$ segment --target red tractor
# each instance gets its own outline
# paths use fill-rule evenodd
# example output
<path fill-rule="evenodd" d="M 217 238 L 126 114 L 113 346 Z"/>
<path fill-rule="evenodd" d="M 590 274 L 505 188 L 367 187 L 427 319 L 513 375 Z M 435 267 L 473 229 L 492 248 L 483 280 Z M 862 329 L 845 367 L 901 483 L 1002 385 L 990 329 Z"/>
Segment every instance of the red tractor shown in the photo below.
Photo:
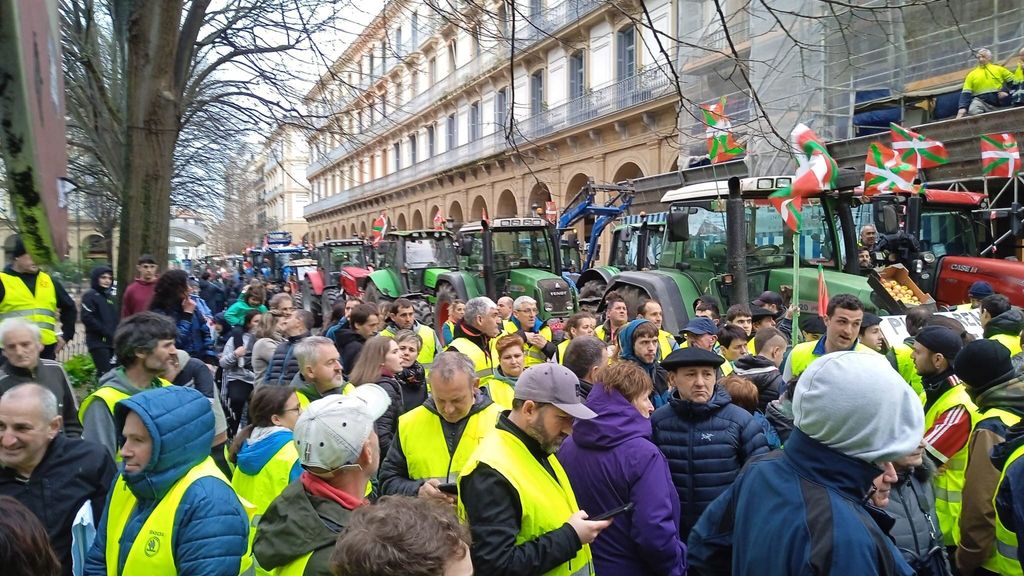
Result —
<path fill-rule="evenodd" d="M 339 240 L 328 240 L 321 243 L 311 252 L 317 263 L 317 268 L 306 272 L 300 281 L 301 286 L 300 295 L 302 308 L 314 314 L 318 326 L 329 324 L 332 309 L 336 302 L 355 296 L 362 296 L 369 275 L 373 270 L 372 259 L 373 249 L 365 240 L 357 238 Z"/>

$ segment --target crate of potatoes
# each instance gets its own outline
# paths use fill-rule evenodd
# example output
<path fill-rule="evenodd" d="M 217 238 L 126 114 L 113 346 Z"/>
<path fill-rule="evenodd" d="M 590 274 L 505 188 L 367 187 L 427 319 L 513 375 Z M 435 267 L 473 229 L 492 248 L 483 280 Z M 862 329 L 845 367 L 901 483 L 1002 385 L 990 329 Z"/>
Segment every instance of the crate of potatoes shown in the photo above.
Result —
<path fill-rule="evenodd" d="M 902 264 L 888 266 L 879 270 L 872 271 L 868 279 L 869 284 L 873 289 L 881 304 L 890 314 L 904 314 L 909 307 L 924 306 L 934 312 L 937 308 L 934 299 L 928 294 L 923 292 L 910 277 L 908 270 Z"/>

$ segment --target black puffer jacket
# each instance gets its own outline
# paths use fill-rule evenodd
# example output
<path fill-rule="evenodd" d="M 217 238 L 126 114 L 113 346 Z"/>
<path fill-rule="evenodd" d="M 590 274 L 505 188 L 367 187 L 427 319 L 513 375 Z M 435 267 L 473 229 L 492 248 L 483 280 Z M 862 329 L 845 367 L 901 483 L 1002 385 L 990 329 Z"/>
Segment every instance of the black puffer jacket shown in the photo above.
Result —
<path fill-rule="evenodd" d="M 383 376 L 375 383 L 384 389 L 391 398 L 391 403 L 387 410 L 375 423 L 375 427 L 379 440 L 381 462 L 385 459 L 393 439 L 397 431 L 398 421 L 403 405 L 402 386 L 393 376 Z"/>
<path fill-rule="evenodd" d="M 288 385 L 299 371 L 298 362 L 294 355 L 294 347 L 301 340 L 311 335 L 308 332 L 300 335 L 288 337 L 286 341 L 279 344 L 275 350 L 267 369 L 263 384 L 283 386 Z"/>
<path fill-rule="evenodd" d="M 772 361 L 765 357 L 758 355 L 744 355 L 737 359 L 734 365 L 735 373 L 753 382 L 757 387 L 759 395 L 758 408 L 762 413 L 766 411 L 768 404 L 779 397 L 784 381 L 781 373 Z"/>
<path fill-rule="evenodd" d="M 335 344 L 340 356 L 340 360 L 345 378 L 349 377 L 361 351 L 366 339 L 356 331 L 349 328 L 341 328 L 335 334 Z"/>
<path fill-rule="evenodd" d="M 666 456 L 681 505 L 680 537 L 685 540 L 705 508 L 732 484 L 744 464 L 752 457 L 769 451 L 762 428 L 750 413 L 731 403 L 731 398 L 722 387 L 716 386 L 713 395 L 707 403 L 699 404 L 680 399 L 677 392 L 673 392 L 668 404 L 656 410 L 651 419 L 654 442 Z"/>
<path fill-rule="evenodd" d="M 84 293 L 81 299 L 81 319 L 86 331 L 86 344 L 89 349 L 113 347 L 113 337 L 119 321 L 119 313 L 116 303 L 116 298 L 111 295 L 110 287 L 103 289 L 99 284 L 99 278 L 104 274 L 112 274 L 112 269 L 106 265 L 93 268 L 91 272 L 91 289 Z"/>
<path fill-rule="evenodd" d="M 991 319 L 986 325 L 984 331 L 984 337 L 988 338 L 994 335 L 1001 334 L 1009 335 L 1018 337 L 1024 328 L 1024 313 L 1018 308 L 1012 306 L 1009 310 Z"/>

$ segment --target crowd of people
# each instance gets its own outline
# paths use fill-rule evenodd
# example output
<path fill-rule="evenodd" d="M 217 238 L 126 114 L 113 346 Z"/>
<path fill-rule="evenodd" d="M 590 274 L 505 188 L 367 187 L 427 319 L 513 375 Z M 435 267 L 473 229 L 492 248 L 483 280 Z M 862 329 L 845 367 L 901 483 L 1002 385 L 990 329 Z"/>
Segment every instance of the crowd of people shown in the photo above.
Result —
<path fill-rule="evenodd" d="M 955 318 L 918 307 L 906 315 L 907 340 L 886 340 L 881 319 L 848 293 L 831 297 L 825 317 L 804 313 L 772 291 L 721 312 L 713 299 L 700 297 L 679 337 L 662 329 L 662 304 L 651 299 L 631 305 L 614 291 L 604 297 L 601 317 L 580 311 L 555 328 L 540 319 L 537 302 L 528 296 L 458 301 L 440 333 L 416 320 L 414 303 L 402 297 L 380 305 L 351 298 L 337 305 L 323 328 L 286 293 L 270 294 L 258 280 L 242 286 L 206 275 L 196 283 L 183 270 L 160 270 L 144 255 L 117 311 L 110 268 L 97 267 L 79 308 L 100 380 L 94 390 L 79 402 L 60 363 L 46 357 L 58 342 L 55 282 L 35 268 L 35 288 L 15 286 L 35 266 L 17 259 L 0 277 L 7 295 L 46 289 L 55 314 L 0 314 L 0 562 L 6 575 L 144 574 L 469 575 L 895 574 L 950 575 L 1021 574 L 1018 537 L 1024 530 L 1024 357 L 1021 347 L 1024 313 L 982 281 L 973 285 L 965 309 L 975 309 L 984 334 L 977 339 Z"/>

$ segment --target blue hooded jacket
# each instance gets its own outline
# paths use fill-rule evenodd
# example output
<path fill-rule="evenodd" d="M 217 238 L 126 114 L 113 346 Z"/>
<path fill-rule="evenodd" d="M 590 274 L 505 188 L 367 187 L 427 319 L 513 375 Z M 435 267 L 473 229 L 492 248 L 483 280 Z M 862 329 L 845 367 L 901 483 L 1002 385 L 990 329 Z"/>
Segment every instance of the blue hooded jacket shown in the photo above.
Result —
<path fill-rule="evenodd" d="M 636 356 L 633 346 L 633 335 L 638 326 L 650 322 L 645 319 L 636 319 L 631 321 L 618 332 L 619 358 L 635 363 L 644 369 L 652 379 L 654 388 L 650 398 L 656 409 L 668 403 L 669 393 L 667 382 L 667 375 L 657 362 L 646 363 Z"/>
<path fill-rule="evenodd" d="M 284 445 L 293 441 L 293 433 L 289 430 L 278 430 L 254 442 L 246 440 L 237 454 L 237 468 L 248 475 L 253 476 L 257 475 Z M 297 459 L 289 475 L 289 482 L 296 480 L 301 473 L 302 469 Z"/>
<path fill-rule="evenodd" d="M 214 431 L 214 418 L 208 399 L 196 390 L 176 385 L 142 392 L 120 402 L 115 408 L 115 424 L 120 436 L 129 410 L 138 415 L 152 438 L 152 456 L 144 471 L 135 473 L 119 472 L 138 501 L 121 535 L 118 565 L 121 574 L 129 552 L 143 525 L 156 506 L 176 482 L 193 467 L 209 457 Z M 185 493 L 175 515 L 172 545 L 178 576 L 238 575 L 241 558 L 247 550 L 249 518 L 229 484 L 215 477 L 205 477 L 192 484 Z M 107 575 L 105 562 L 108 510 L 105 510 L 85 566 L 85 575 Z"/>
<path fill-rule="evenodd" d="M 592 420 L 576 420 L 572 434 L 562 445 L 558 456 L 574 489 L 579 506 L 593 516 L 632 501 L 635 510 L 619 516 L 591 545 L 596 573 L 605 576 L 681 576 L 686 573 L 686 549 L 679 535 L 680 504 L 665 457 L 653 443 L 651 423 L 618 391 L 609 390 L 599 383 L 594 386 L 585 404 L 598 415 Z"/>

